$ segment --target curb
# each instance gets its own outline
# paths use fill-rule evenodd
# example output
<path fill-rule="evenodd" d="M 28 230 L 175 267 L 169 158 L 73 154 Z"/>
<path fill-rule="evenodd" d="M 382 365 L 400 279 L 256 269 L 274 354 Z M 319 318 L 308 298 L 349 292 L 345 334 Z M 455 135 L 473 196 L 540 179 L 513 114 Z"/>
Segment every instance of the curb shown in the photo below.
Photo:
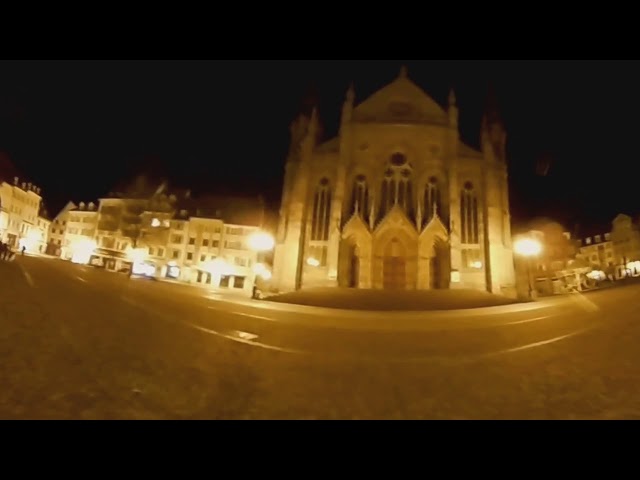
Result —
<path fill-rule="evenodd" d="M 492 315 L 533 311 L 552 307 L 565 302 L 559 299 L 554 301 L 542 301 L 530 303 L 519 303 L 497 306 L 450 310 L 436 310 L 402 311 L 395 310 L 385 311 L 341 309 L 274 302 L 262 300 L 246 300 L 242 299 L 234 300 L 222 300 L 218 301 L 244 305 L 261 310 L 297 314 L 335 318 L 353 318 L 382 319 L 386 320 L 390 317 L 400 320 L 410 320 L 417 319 L 424 320 L 426 316 L 433 318 L 445 318 L 478 317 Z"/>

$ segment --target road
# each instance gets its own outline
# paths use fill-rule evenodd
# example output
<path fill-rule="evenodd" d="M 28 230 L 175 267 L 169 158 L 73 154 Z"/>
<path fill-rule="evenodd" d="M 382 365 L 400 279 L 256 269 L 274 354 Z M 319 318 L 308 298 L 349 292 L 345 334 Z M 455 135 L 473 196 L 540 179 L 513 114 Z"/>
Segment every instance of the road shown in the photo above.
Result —
<path fill-rule="evenodd" d="M 0 416 L 6 419 L 640 419 L 640 344 L 639 285 L 569 296 L 542 309 L 520 310 L 504 306 L 500 312 L 443 315 L 428 313 L 418 315 L 350 313 L 350 318 L 292 306 L 287 312 L 265 302 L 228 303 L 197 288 L 137 279 L 53 259 L 19 257 L 13 262 L 0 262 Z"/>

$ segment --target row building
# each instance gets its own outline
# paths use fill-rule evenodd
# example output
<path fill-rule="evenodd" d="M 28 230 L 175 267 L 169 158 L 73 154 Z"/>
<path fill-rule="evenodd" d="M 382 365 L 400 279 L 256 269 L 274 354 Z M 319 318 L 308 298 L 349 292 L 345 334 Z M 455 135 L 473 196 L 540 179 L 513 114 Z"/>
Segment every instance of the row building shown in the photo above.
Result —
<path fill-rule="evenodd" d="M 258 265 L 258 253 L 251 248 L 249 238 L 263 227 L 264 205 L 260 199 L 217 196 L 203 196 L 193 199 L 188 191 L 169 192 L 165 184 L 155 185 L 140 181 L 135 187 L 124 192 L 115 192 L 95 203 L 69 203 L 53 221 L 50 237 L 57 254 L 64 259 L 88 264 L 114 272 L 126 272 L 205 286 L 215 289 L 246 294 L 251 294 Z"/>
<path fill-rule="evenodd" d="M 27 253 L 44 253 L 46 246 L 50 222 L 43 205 L 40 187 L 25 179 L 21 178 L 5 154 L 0 154 L 0 241 L 7 245 L 14 250 L 20 250 L 24 248 Z"/>

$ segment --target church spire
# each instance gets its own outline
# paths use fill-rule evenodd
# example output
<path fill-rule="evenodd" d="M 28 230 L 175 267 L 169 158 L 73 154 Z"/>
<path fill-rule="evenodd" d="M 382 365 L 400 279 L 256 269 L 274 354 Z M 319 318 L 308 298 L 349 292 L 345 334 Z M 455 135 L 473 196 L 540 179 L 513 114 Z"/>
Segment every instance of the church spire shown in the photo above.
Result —
<path fill-rule="evenodd" d="M 501 118 L 499 106 L 495 89 L 492 83 L 488 83 L 487 92 L 485 103 L 484 116 L 483 120 L 488 124 L 502 124 L 502 118 Z"/>
<path fill-rule="evenodd" d="M 456 102 L 456 96 L 453 88 L 451 88 L 449 93 L 448 102 L 448 108 L 449 124 L 453 127 L 457 129 L 458 126 L 459 114 L 458 108 Z"/>
<path fill-rule="evenodd" d="M 507 136 L 503 121 L 499 111 L 498 103 L 496 93 L 492 84 L 490 83 L 487 90 L 487 94 L 481 128 L 481 145 L 483 150 L 489 159 L 502 162 L 506 162 L 506 138 Z"/>
<path fill-rule="evenodd" d="M 449 95 L 448 99 L 449 107 L 456 106 L 456 96 L 453 87 L 451 89 L 450 87 Z"/>
<path fill-rule="evenodd" d="M 355 92 L 353 83 L 351 83 L 347 91 L 344 102 L 342 111 L 341 122 L 342 125 L 349 123 L 351 120 L 353 109 L 355 96 Z"/>

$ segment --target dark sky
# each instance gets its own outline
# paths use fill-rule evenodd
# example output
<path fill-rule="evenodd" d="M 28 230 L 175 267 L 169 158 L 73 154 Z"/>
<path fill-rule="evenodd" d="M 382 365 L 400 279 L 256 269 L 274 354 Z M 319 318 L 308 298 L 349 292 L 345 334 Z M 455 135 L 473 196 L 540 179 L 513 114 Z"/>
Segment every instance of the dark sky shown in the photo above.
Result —
<path fill-rule="evenodd" d="M 335 133 L 341 104 L 350 81 L 355 82 L 357 102 L 396 78 L 401 63 L 408 65 L 410 77 L 440 103 L 444 105 L 450 85 L 456 87 L 463 140 L 477 147 L 478 132 L 488 82 L 494 85 L 509 135 L 508 150 L 510 160 L 513 214 L 519 221 L 537 215 L 550 215 L 570 226 L 575 222 L 594 223 L 607 222 L 618 212 L 640 213 L 640 197 L 631 179 L 638 154 L 635 140 L 640 132 L 640 63 L 636 61 L 526 61 L 8 61 L 0 62 L 0 151 L 8 152 L 16 166 L 43 188 L 45 199 L 54 212 L 68 199 L 88 201 L 106 193 L 118 180 L 148 164 L 178 184 L 212 192 L 222 188 L 238 193 L 263 193 L 276 205 L 279 199 L 284 160 L 288 144 L 288 127 L 311 83 L 318 92 L 321 116 L 328 134 Z M 546 176 L 537 175 L 546 158 L 550 165 Z"/>

